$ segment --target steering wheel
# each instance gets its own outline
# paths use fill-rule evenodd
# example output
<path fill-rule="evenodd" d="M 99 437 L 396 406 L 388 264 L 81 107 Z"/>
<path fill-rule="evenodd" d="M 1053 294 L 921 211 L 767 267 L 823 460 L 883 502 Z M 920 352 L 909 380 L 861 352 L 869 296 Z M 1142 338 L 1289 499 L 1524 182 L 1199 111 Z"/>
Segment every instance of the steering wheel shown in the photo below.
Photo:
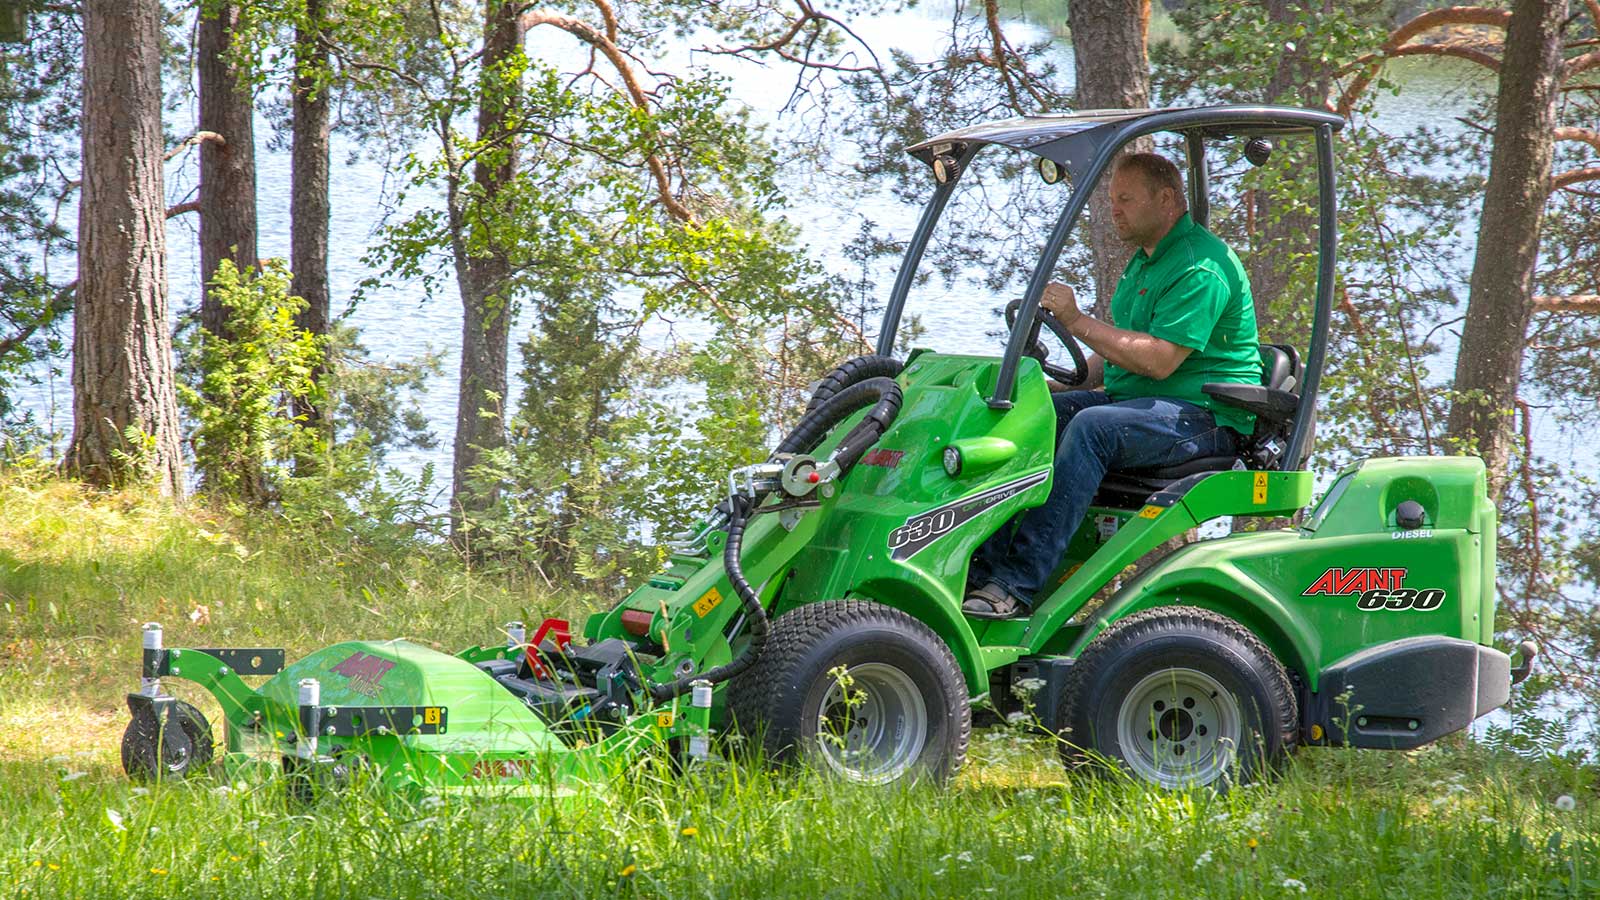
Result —
<path fill-rule="evenodd" d="M 1036 359 L 1047 376 L 1064 385 L 1075 386 L 1085 382 L 1088 371 L 1088 365 L 1080 345 L 1062 323 L 1049 311 L 1041 305 L 1038 309 L 1028 337 L 1028 345 L 1025 354 Z M 1069 370 L 1048 362 L 1048 351 L 1040 341 L 1040 330 L 1041 324 L 1047 327 L 1066 349 L 1072 358 L 1075 368 Z M 1005 306 L 1004 315 L 1008 329 L 1014 329 L 1022 298 L 1014 298 Z"/>

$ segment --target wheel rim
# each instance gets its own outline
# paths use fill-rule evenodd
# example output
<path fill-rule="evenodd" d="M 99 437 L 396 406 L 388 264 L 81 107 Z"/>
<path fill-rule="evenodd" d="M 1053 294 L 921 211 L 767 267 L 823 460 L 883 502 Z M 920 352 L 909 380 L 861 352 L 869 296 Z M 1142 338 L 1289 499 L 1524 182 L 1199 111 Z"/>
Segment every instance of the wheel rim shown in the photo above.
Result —
<path fill-rule="evenodd" d="M 1139 681 L 1124 698 L 1117 716 L 1118 742 L 1126 762 L 1140 777 L 1168 788 L 1196 784 L 1209 784 L 1221 777 L 1235 761 L 1241 740 L 1242 720 L 1238 699 L 1211 676 L 1190 668 L 1168 668 L 1152 673 Z"/>
<path fill-rule="evenodd" d="M 874 783 L 893 781 L 912 767 L 928 741 L 929 719 L 924 699 L 913 678 L 899 668 L 885 663 L 864 663 L 848 668 L 849 688 L 834 678 L 819 709 L 817 741 L 822 757 L 833 770 L 853 780 Z"/>

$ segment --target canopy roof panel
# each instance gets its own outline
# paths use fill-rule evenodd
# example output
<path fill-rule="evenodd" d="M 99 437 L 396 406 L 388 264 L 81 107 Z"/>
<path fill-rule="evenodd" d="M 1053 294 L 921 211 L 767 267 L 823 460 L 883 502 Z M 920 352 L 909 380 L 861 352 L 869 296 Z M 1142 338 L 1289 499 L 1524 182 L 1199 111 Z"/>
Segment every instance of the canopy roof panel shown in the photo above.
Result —
<path fill-rule="evenodd" d="M 1093 158 L 1107 144 L 1121 135 L 1124 141 L 1140 135 L 1160 132 L 1197 133 L 1204 137 L 1313 135 L 1317 127 L 1327 125 L 1337 130 L 1345 123 L 1341 117 L 1327 111 L 1275 106 L 1216 106 L 1208 107 L 1120 110 L 1094 110 L 1015 118 L 978 124 L 938 135 L 907 148 L 907 152 L 929 165 L 937 155 L 995 144 L 1029 152 L 1075 169 Z"/>

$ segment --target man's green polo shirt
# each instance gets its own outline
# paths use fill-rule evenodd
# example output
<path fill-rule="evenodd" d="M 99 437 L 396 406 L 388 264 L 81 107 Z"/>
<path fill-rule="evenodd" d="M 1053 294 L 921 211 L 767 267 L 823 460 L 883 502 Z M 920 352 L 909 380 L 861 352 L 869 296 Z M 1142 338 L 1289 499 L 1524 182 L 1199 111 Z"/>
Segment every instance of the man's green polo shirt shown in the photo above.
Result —
<path fill-rule="evenodd" d="M 1218 424 L 1248 435 L 1254 427 L 1254 415 L 1216 401 L 1200 391 L 1203 384 L 1217 382 L 1259 384 L 1261 376 L 1256 319 L 1248 277 L 1235 253 L 1222 241 L 1184 213 L 1150 255 L 1138 248 L 1128 263 L 1111 302 L 1113 325 L 1146 334 L 1192 349 L 1173 374 L 1159 381 L 1105 362 L 1105 390 L 1114 401 L 1145 397 L 1164 397 L 1188 401 L 1212 410 Z"/>

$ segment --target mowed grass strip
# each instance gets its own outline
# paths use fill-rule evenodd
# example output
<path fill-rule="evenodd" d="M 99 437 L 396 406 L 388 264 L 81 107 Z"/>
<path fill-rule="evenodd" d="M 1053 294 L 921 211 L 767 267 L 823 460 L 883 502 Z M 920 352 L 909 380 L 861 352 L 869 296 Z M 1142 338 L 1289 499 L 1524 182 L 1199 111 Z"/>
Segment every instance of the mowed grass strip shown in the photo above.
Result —
<path fill-rule="evenodd" d="M 0 483 L 0 897 L 471 897 L 500 896 L 825 897 L 1136 896 L 1547 897 L 1600 895 L 1600 817 L 1592 768 L 1558 760 L 1530 761 L 1462 740 L 1406 754 L 1317 749 L 1298 754 L 1282 781 L 1229 793 L 1157 791 L 1123 781 L 1064 773 L 1048 739 L 1008 726 L 978 732 L 967 769 L 951 787 L 863 788 L 807 771 L 770 772 L 759 764 L 714 761 L 678 778 L 660 758 L 647 758 L 582 802 L 557 806 L 462 799 L 417 801 L 363 788 L 309 805 L 290 800 L 281 781 L 232 785 L 211 776 L 147 787 L 128 783 L 117 759 L 125 693 L 137 682 L 139 624 L 162 620 L 171 645 L 285 645 L 292 657 L 343 638 L 404 636 L 448 650 L 495 639 L 495 624 L 548 611 L 578 616 L 595 601 L 541 595 L 519 579 L 482 575 L 427 547 L 387 558 L 337 536 L 289 531 L 264 518 L 164 505 L 138 495 L 93 495 L 57 481 Z M 192 691 L 185 693 L 216 719 L 214 706 Z"/>

